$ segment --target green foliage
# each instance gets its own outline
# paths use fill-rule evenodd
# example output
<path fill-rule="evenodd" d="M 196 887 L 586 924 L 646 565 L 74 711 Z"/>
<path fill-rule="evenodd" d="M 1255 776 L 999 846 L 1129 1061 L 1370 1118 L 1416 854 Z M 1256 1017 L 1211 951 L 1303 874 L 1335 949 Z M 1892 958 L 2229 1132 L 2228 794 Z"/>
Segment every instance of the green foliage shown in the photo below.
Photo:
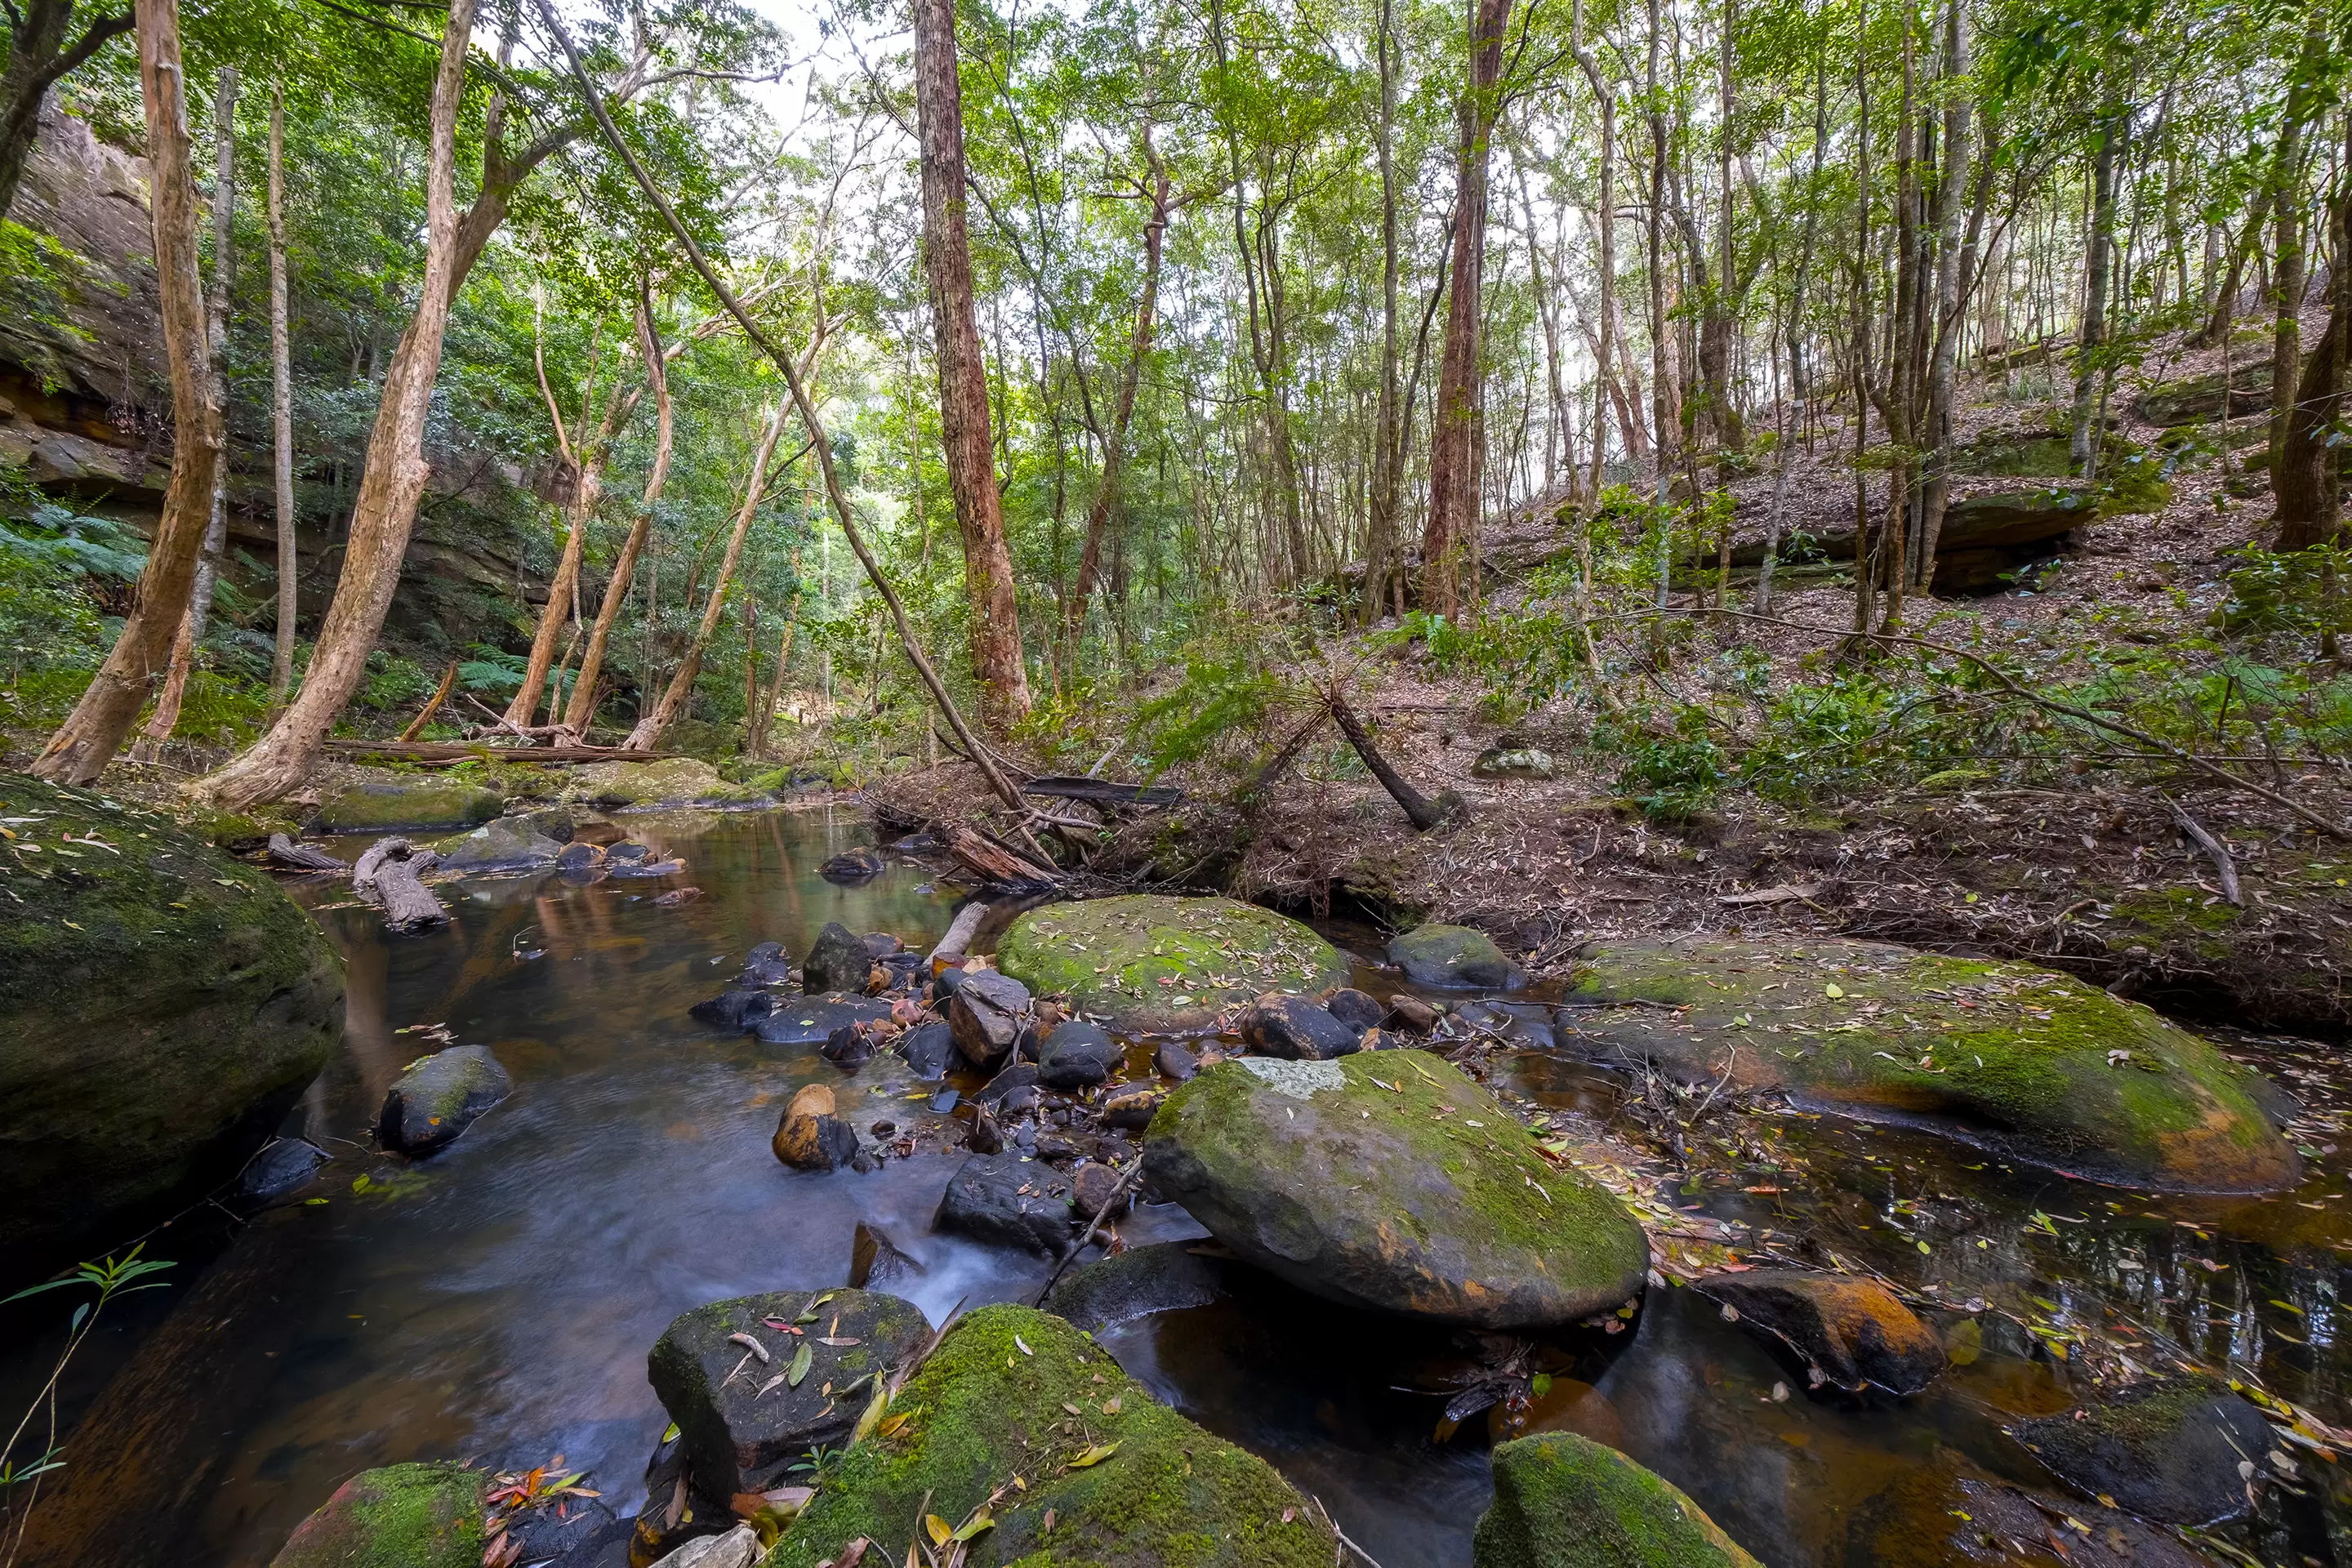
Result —
<path fill-rule="evenodd" d="M 1287 683 L 1258 658 L 1244 653 L 1220 658 L 1197 658 L 1188 662 L 1183 680 L 1165 693 L 1139 706 L 1133 723 L 1134 739 L 1149 777 L 1156 777 L 1173 767 L 1207 758 L 1238 731 L 1256 731 L 1288 693 Z"/>
<path fill-rule="evenodd" d="M 1615 788 L 1637 802 L 1648 816 L 1664 821 L 1685 820 L 1712 806 L 1730 775 L 1724 752 L 1710 731 L 1710 716 L 1698 705 L 1685 705 L 1666 715 L 1644 709 L 1604 720 L 1594 731 L 1595 749 L 1622 759 Z"/>
<path fill-rule="evenodd" d="M 77 1304 L 68 1321 L 68 1339 L 47 1383 L 0 1450 L 0 1499 L 4 1499 L 17 1484 L 64 1467 L 64 1447 L 57 1439 L 54 1415 L 47 1429 L 47 1443 L 41 1452 L 19 1457 L 16 1447 L 32 1432 L 38 1412 L 107 1305 L 119 1296 L 163 1287 L 153 1276 L 173 1267 L 171 1261 L 142 1258 L 142 1242 L 123 1254 L 81 1263 L 67 1274 L 19 1290 L 0 1300 L 4 1304 L 59 1289 L 90 1289 L 95 1297 Z"/>

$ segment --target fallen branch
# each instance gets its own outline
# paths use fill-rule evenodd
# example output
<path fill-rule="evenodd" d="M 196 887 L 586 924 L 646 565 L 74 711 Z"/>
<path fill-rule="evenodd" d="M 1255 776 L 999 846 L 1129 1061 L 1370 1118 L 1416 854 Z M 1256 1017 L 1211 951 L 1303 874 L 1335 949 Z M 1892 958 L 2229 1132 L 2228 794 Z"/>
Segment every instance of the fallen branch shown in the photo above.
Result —
<path fill-rule="evenodd" d="M 1140 1173 L 1141 1163 L 1139 1158 L 1128 1166 L 1078 1238 L 1066 1250 L 1033 1304 L 1041 1306 L 1055 1283 L 1068 1266 L 1091 1241 L 1104 1220 L 1123 1196 Z"/>
<path fill-rule="evenodd" d="M 580 744 L 551 746 L 496 746 L 484 742 L 406 742 L 334 739 L 324 742 L 328 748 L 348 754 L 395 756 L 421 763 L 452 763 L 476 760 L 517 760 L 536 763 L 650 762 L 667 759 L 679 753 Z"/>
<path fill-rule="evenodd" d="M 450 695 L 459 667 L 457 661 L 453 660 L 446 667 L 436 690 L 398 738 L 404 742 L 414 741 Z"/>
<path fill-rule="evenodd" d="M 1370 736 L 1335 683 L 1326 693 L 1326 704 L 1330 714 L 1369 769 L 1407 816 L 1418 832 L 1428 832 L 1441 826 L 1459 825 L 1468 817 L 1468 807 L 1457 795 L 1433 803 L 1423 795 L 1391 765 L 1376 748 Z"/>
<path fill-rule="evenodd" d="M 352 868 L 353 889 L 361 899 L 383 909 L 389 929 L 405 933 L 449 921 L 450 916 L 436 896 L 423 885 L 421 875 L 435 864 L 436 858 L 432 850 L 420 850 L 407 839 L 395 837 L 377 841 Z"/>
<path fill-rule="evenodd" d="M 935 965 L 942 960 L 955 961 L 964 957 L 979 928 L 992 907 L 987 900 L 973 900 L 961 909 L 929 956 Z"/>
<path fill-rule="evenodd" d="M 1020 786 L 1024 795 L 1046 796 L 1103 805 L 1168 806 L 1181 804 L 1185 797 L 1183 790 L 1171 786 L 1112 782 L 1086 777 L 1048 776 L 1031 779 Z"/>
<path fill-rule="evenodd" d="M 284 833 L 274 833 L 268 837 L 267 856 L 272 862 L 288 868 L 307 871 L 345 871 L 351 868 L 349 864 L 320 850 L 294 843 Z"/>
<path fill-rule="evenodd" d="M 1013 890 L 1034 890 L 1054 886 L 1059 879 L 1058 871 L 1039 866 L 965 824 L 950 824 L 939 828 L 941 843 L 952 859 L 988 885 Z"/>
<path fill-rule="evenodd" d="M 2231 905 L 2242 908 L 2244 903 L 2234 860 L 2225 843 L 2188 815 L 2169 795 L 2160 795 L 2179 828 L 2202 850 L 2214 866 L 2224 897 Z"/>

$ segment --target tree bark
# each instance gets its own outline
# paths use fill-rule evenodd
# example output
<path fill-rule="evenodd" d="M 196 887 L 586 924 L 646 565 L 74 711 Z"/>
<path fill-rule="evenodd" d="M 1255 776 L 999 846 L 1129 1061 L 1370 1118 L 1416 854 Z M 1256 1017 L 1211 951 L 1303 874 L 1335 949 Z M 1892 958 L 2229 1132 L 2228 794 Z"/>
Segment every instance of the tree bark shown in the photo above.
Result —
<path fill-rule="evenodd" d="M 1394 132 L 1397 90 L 1397 68 L 1393 0 L 1381 0 L 1378 31 L 1380 112 L 1377 153 L 1381 195 L 1382 290 L 1381 342 L 1371 471 L 1368 479 L 1366 576 L 1360 619 L 1367 626 L 1383 615 L 1391 580 L 1402 573 L 1397 510 L 1402 480 L 1402 447 L 1399 338 L 1400 266 Z"/>
<path fill-rule="evenodd" d="M 2124 114 L 2111 109 L 2102 117 L 2093 166 L 2093 205 L 2085 263 L 2085 297 L 2077 344 L 2070 456 L 2077 475 L 2085 479 L 2095 479 L 2100 441 L 2092 427 L 2101 350 L 2105 343 L 2108 299 L 2112 279 L 2117 166 L 2125 128 Z"/>
<path fill-rule="evenodd" d="M 2278 531 L 2273 548 L 2284 552 L 2335 542 L 2339 530 L 2344 451 L 2327 439 L 2347 413 L 2347 376 L 2352 370 L 2352 180 L 2347 180 L 2333 214 L 2334 266 L 2331 279 L 2333 302 L 2321 339 L 2302 370 L 2274 474 Z M 2347 129 L 2346 152 L 2352 156 L 2352 128 Z"/>
<path fill-rule="evenodd" d="M 1594 96 L 1599 122 L 1598 191 L 1594 217 L 1597 233 L 1597 300 L 1594 353 L 1596 377 L 1601 387 L 1596 398 L 1591 472 L 1591 491 L 1597 499 L 1602 487 L 1608 435 L 1605 413 L 1615 386 L 1612 373 L 1616 318 L 1614 240 L 1616 223 L 1613 185 L 1616 153 L 1613 87 L 1601 72 L 1598 58 L 1584 39 L 1584 0 L 1574 0 L 1570 34 L 1572 52 Z M 1620 412 L 1629 457 L 1633 447 L 1633 430 Z"/>
<path fill-rule="evenodd" d="M 656 437 L 654 458 L 632 525 L 615 562 L 564 711 L 563 724 L 584 737 L 593 721 L 599 699 L 596 689 L 613 627 L 624 607 L 637 562 L 649 537 L 653 517 L 670 469 L 674 440 L 674 410 L 667 373 L 667 357 L 659 340 L 649 292 L 641 286 L 637 322 L 641 351 L 656 401 Z"/>
<path fill-rule="evenodd" d="M 1937 200 L 1936 289 L 1927 393 L 1927 440 L 1930 455 L 1921 494 L 1921 513 L 1911 568 L 1912 588 L 1925 595 L 1930 588 L 1948 493 L 1953 439 L 1953 404 L 1958 345 L 1967 319 L 1962 308 L 1980 216 L 1970 225 L 1966 247 L 1961 235 L 1966 184 L 1970 161 L 1971 109 L 1959 86 L 1972 71 L 1968 0 L 1948 0 L 1943 77 L 1946 96 L 1940 188 Z M 1982 170 L 1979 197 L 1989 193 L 1990 163 Z"/>
<path fill-rule="evenodd" d="M 2326 72 L 2328 40 L 2325 9 L 2311 7 L 2303 47 L 2290 88 L 2271 182 L 2271 209 L 2276 227 L 2273 259 L 2274 309 L 2270 451 L 2274 498 L 2285 483 L 2285 446 L 2295 390 L 2302 373 L 2300 318 L 2308 274 L 2302 219 L 2305 127 L 2315 113 L 2317 94 Z"/>
<path fill-rule="evenodd" d="M 1408 817 L 1417 831 L 1424 832 L 1467 818 L 1467 805 L 1457 796 L 1433 802 L 1421 795 L 1379 752 L 1370 733 L 1336 686 L 1325 694 L 1330 714 L 1367 767 Z"/>
<path fill-rule="evenodd" d="M 273 705 L 282 706 L 290 689 L 297 620 L 299 616 L 297 515 L 293 486 L 292 405 L 283 168 L 283 89 L 273 86 L 268 149 L 268 215 L 269 237 L 270 319 L 273 393 L 273 468 L 277 531 L 278 605 L 271 689 Z"/>
<path fill-rule="evenodd" d="M 161 316 L 173 395 L 174 426 L 172 468 L 160 516 L 125 624 L 103 664 L 63 725 L 51 737 L 30 771 L 52 782 L 87 784 L 96 780 L 112 761 L 146 700 L 187 605 L 209 518 L 210 500 L 222 447 L 222 415 L 209 354 L 198 257 L 196 204 L 183 85 L 177 0 L 138 0 L 138 46 L 151 173 L 152 209 Z"/>
<path fill-rule="evenodd" d="M 67 42 L 74 10 L 72 0 L 26 0 L 11 33 L 7 63 L 0 68 L 0 219 L 7 216 L 37 132 L 39 117 L 48 89 L 60 79 L 87 61 L 110 38 L 131 29 L 134 18 L 131 11 L 98 17 L 69 46 Z"/>
<path fill-rule="evenodd" d="M 1030 707 L 1012 566 L 992 457 L 987 379 L 977 331 L 967 234 L 963 133 L 952 0 L 914 0 L 915 67 L 924 214 L 922 248 L 936 333 L 945 464 L 964 549 L 972 666 L 981 688 L 982 728 L 1001 734 Z"/>

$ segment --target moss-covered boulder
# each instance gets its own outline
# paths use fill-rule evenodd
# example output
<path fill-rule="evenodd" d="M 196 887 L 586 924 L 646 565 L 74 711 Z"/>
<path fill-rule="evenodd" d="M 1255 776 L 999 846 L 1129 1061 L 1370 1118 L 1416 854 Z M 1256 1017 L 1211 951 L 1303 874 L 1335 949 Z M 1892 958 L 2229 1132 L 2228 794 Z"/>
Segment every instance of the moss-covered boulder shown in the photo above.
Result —
<path fill-rule="evenodd" d="M 1493 1330 L 1528 1330 L 1571 1322 L 1619 1306 L 1640 1289 L 1649 1254 L 1642 1229 L 1608 1191 L 1580 1174 L 1548 1163 L 1533 1137 L 1486 1090 L 1442 1059 L 1423 1051 L 1391 1051 L 1317 1062 L 1241 1058 L 1207 1069 L 1170 1095 L 1147 1131 L 1144 1173 L 1158 1192 L 1179 1202 L 1233 1252 L 1304 1289 L 1345 1303 Z"/>
<path fill-rule="evenodd" d="M 341 962 L 313 921 L 259 870 L 219 854 L 163 816 L 16 775 L 0 773 L 0 1279 L 37 1276 L 79 1251 L 119 1240 L 173 1206 L 237 1173 L 326 1062 L 341 1035 Z"/>
<path fill-rule="evenodd" d="M 1762 1568 L 1758 1561 L 1731 1540 L 1687 1495 L 1622 1453 L 1573 1433 L 1553 1432 L 1501 1444 L 1492 1451 L 1496 1500 L 1475 1526 L 1473 1568 Z"/>
<path fill-rule="evenodd" d="M 272 1562 L 271 1568 L 480 1568 L 485 1546 L 485 1473 L 447 1463 L 408 1463 L 364 1471 L 343 1484 L 331 1499 L 299 1525 Z"/>
<path fill-rule="evenodd" d="M 2195 376 L 2154 384 L 2142 390 L 2134 400 L 2134 412 L 2143 422 L 2164 428 L 2210 421 L 2223 414 L 2225 396 L 2223 373 L 2216 371 Z M 2234 364 L 2227 379 L 2226 397 L 2227 414 L 2232 416 L 2267 410 L 2273 402 L 2273 374 L 2271 360 L 2266 355 Z"/>
<path fill-rule="evenodd" d="M 1430 924 L 1399 934 L 1387 944 L 1386 958 L 1417 985 L 1444 989 L 1503 989 L 1522 984 L 1526 977 L 1486 934 L 1470 926 Z"/>
<path fill-rule="evenodd" d="M 858 1386 L 878 1372 L 903 1364 L 930 1335 L 930 1325 L 918 1308 L 898 1297 L 844 1288 L 820 1292 L 766 1293 L 722 1300 L 694 1309 L 673 1321 L 648 1355 L 647 1379 L 680 1432 L 693 1483 L 706 1497 L 719 1500 L 779 1483 L 789 1463 L 802 1460 L 810 1448 L 838 1447 L 849 1439 L 870 1393 Z"/>
<path fill-rule="evenodd" d="M 486 1045 L 454 1046 L 412 1063 L 388 1090 L 378 1117 L 378 1140 L 383 1147 L 416 1157 L 449 1144 L 512 1090 L 512 1079 Z"/>
<path fill-rule="evenodd" d="M 899 1561 L 927 1514 L 967 1536 L 971 1568 L 1018 1563 L 1034 1568 L 1329 1568 L 1339 1545 L 1318 1510 L 1265 1462 L 1209 1434 L 1161 1405 L 1067 1321 L 1022 1306 L 986 1306 L 959 1322 L 898 1394 L 880 1430 L 857 1446 L 767 1557 L 767 1568 L 814 1568 L 866 1537 L 871 1561 Z"/>
<path fill-rule="evenodd" d="M 1050 906 L 1024 914 L 1004 932 L 996 955 L 997 966 L 1039 995 L 1066 994 L 1076 1010 L 1108 1017 L 1123 1027 L 1146 1031 L 1198 1028 L 1213 1023 L 1220 1012 L 1270 990 L 1312 994 L 1346 982 L 1349 967 L 1338 951 L 1305 925 L 1261 908 L 1230 900 L 1132 895 Z"/>
<path fill-rule="evenodd" d="M 606 807 L 635 807 L 730 803 L 759 798 L 757 792 L 726 783 L 711 763 L 683 755 L 649 763 L 605 762 L 573 768 L 564 782 L 562 799 Z"/>
<path fill-rule="evenodd" d="M 499 817 L 505 803 L 496 791 L 441 777 L 415 777 L 357 783 L 335 790 L 323 800 L 313 828 L 327 834 L 369 834 L 470 827 Z"/>
<path fill-rule="evenodd" d="M 1942 1340 L 1884 1285 L 1874 1279 L 1783 1268 L 1759 1268 L 1741 1273 L 1709 1276 L 1697 1286 L 1754 1334 L 1793 1353 L 1805 1363 L 1812 1386 L 1830 1385 L 1852 1394 L 1874 1386 L 1905 1396 L 1923 1391 L 1945 1368 L 1947 1357 Z"/>
<path fill-rule="evenodd" d="M 564 845 L 541 833 L 532 819 L 523 816 L 503 816 L 465 834 L 444 838 L 434 847 L 438 858 L 437 869 L 463 874 L 483 874 L 553 867 Z"/>
<path fill-rule="evenodd" d="M 1783 1090 L 1800 1104 L 1920 1125 L 2017 1159 L 2118 1184 L 2187 1191 L 2261 1192 L 2294 1185 L 2298 1160 L 2264 1109 L 2275 1094 L 2257 1074 L 2147 1009 L 2033 965 L 1958 959 L 1884 944 L 1830 940 L 1783 944 L 1699 939 L 1685 942 L 1609 944 L 1589 952 L 1576 973 L 1560 1025 L 1563 1042 L 1594 1058 L 1649 1062 L 1683 1081 L 1724 1082 L 1728 1089 Z"/>
<path fill-rule="evenodd" d="M 2237 1465 L 2243 1459 L 2260 1460 L 2273 1444 L 2268 1421 L 2257 1407 L 2218 1380 L 2206 1375 L 2173 1375 L 2124 1385 L 2075 1411 L 2020 1422 L 2012 1432 L 2056 1477 L 2088 1496 L 2107 1499 L 2141 1516 L 2169 1525 L 2201 1526 L 2242 1515 L 2251 1505 Z"/>

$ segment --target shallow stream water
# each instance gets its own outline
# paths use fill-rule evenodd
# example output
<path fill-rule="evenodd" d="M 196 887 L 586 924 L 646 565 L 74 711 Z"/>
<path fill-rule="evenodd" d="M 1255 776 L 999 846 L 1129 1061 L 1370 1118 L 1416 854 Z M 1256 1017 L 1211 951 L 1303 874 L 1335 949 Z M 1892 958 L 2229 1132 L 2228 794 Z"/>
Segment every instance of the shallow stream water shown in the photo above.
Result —
<path fill-rule="evenodd" d="M 866 1174 L 788 1172 L 767 1148 L 781 1106 L 802 1082 L 832 1082 L 854 1122 L 923 1118 L 929 1090 L 887 1056 L 847 1079 L 814 1052 L 719 1035 L 688 1018 L 764 939 L 801 953 L 827 920 L 924 944 L 946 928 L 954 902 L 903 859 L 863 889 L 831 886 L 814 869 L 831 853 L 874 840 L 860 817 L 822 810 L 622 816 L 626 833 L 688 864 L 664 883 L 488 879 L 445 889 L 456 922 L 423 938 L 390 938 L 333 883 L 298 888 L 350 959 L 346 1042 L 290 1125 L 338 1156 L 303 1194 L 250 1216 L 192 1215 L 149 1244 L 175 1263 L 171 1289 L 125 1304 L 66 1389 L 68 1468 L 36 1513 L 21 1563 L 264 1565 L 294 1526 L 355 1470 L 408 1459 L 468 1458 L 515 1469 L 563 1458 L 625 1516 L 643 1500 L 642 1467 L 667 1420 L 645 1382 L 645 1352 L 677 1312 L 727 1295 L 842 1284 L 858 1222 L 879 1227 L 925 1266 L 907 1293 L 936 1321 L 957 1304 L 1034 1298 L 1047 1264 L 929 1232 L 957 1154 L 922 1153 Z M 1654 1289 L 1627 1331 L 1559 1342 L 1534 1421 L 1610 1441 L 1679 1484 L 1768 1563 L 1866 1562 L 1854 1525 L 1908 1476 L 1959 1468 L 2060 1491 L 2001 1424 L 2068 1407 L 2084 1349 L 2158 1370 L 2178 1357 L 2235 1373 L 2342 1426 L 2349 1364 L 2336 1304 L 2352 1234 L 2352 1156 L 2336 1152 L 2329 1107 L 2350 1103 L 2323 1047 L 2234 1039 L 2305 1099 L 2304 1187 L 2260 1201 L 2146 1196 L 2002 1164 L 1917 1133 L 1778 1111 L 1714 1117 L 1690 1130 L 1687 1167 L 1642 1201 L 1723 1223 L 1743 1250 L 1869 1268 L 1933 1302 L 1959 1362 L 1932 1391 L 1909 1402 L 1826 1400 L 1692 1289 Z M 1449 1335 L 1344 1310 L 1269 1282 L 1215 1305 L 1133 1321 L 1101 1336 L 1128 1370 L 1179 1410 L 1276 1464 L 1384 1568 L 1459 1568 L 1490 1490 L 1482 1419 L 1439 1440 L 1444 1374 L 1464 1363 Z M 516 1091 L 444 1153 L 412 1165 L 373 1151 L 366 1130 L 388 1084 L 446 1037 L 494 1047 Z M 1622 1120 L 1623 1083 L 1534 1049 L 1494 1056 L 1492 1082 L 1558 1117 Z M 2241 1541 L 2264 1561 L 2331 1561 L 2332 1467 L 2303 1465 L 2311 1500 L 2270 1506 L 2268 1531 Z M 16 1306 L 0 1393 L 36 1385 L 57 1345 L 48 1315 Z M 1128 1245 L 1200 1234 L 1179 1209 L 1145 1207 L 1120 1227 Z M 686 883 L 704 896 L 663 909 L 652 895 Z"/>

